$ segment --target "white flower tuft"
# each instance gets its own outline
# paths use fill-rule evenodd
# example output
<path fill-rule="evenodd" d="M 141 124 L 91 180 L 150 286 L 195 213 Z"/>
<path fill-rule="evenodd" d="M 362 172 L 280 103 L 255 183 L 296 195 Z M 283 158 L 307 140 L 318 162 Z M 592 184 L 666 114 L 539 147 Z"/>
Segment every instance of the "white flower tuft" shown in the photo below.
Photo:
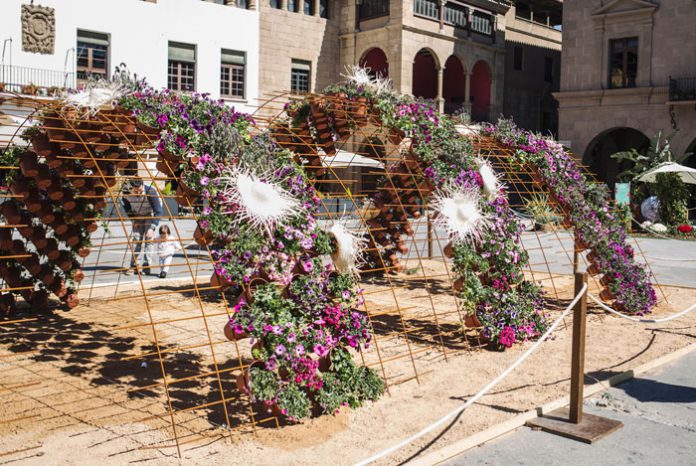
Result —
<path fill-rule="evenodd" d="M 331 255 L 335 268 L 340 272 L 349 272 L 358 273 L 358 267 L 363 261 L 363 255 L 367 242 L 366 238 L 358 233 L 348 230 L 344 222 L 337 221 L 326 231 L 335 241 L 336 250 Z"/>
<path fill-rule="evenodd" d="M 236 166 L 230 170 L 228 175 L 220 178 L 226 198 L 225 205 L 229 207 L 228 213 L 235 216 L 235 220 L 239 222 L 247 222 L 255 227 L 265 229 L 271 237 L 272 232 L 276 225 L 298 214 L 300 210 L 300 203 L 274 179 L 273 175 L 253 173 L 249 170 Z"/>
<path fill-rule="evenodd" d="M 357 86 L 362 86 L 362 87 L 372 91 L 378 95 L 386 93 L 392 93 L 393 91 L 392 81 L 386 77 L 380 76 L 372 77 L 370 74 L 370 69 L 355 65 L 346 66 L 346 73 L 341 75 L 346 81 Z"/>
<path fill-rule="evenodd" d="M 434 194 L 431 206 L 437 214 L 435 221 L 436 226 L 444 229 L 453 240 L 459 242 L 476 241 L 480 238 L 482 230 L 491 223 L 490 217 L 482 212 L 481 207 L 482 198 L 478 190 L 469 189 L 459 186 L 450 185 Z"/>
<path fill-rule="evenodd" d="M 488 200 L 494 200 L 500 194 L 500 190 L 502 186 L 499 179 L 499 175 L 494 170 L 489 161 L 481 159 L 476 159 L 479 166 L 479 173 L 481 176 L 483 183 L 483 190 Z"/>

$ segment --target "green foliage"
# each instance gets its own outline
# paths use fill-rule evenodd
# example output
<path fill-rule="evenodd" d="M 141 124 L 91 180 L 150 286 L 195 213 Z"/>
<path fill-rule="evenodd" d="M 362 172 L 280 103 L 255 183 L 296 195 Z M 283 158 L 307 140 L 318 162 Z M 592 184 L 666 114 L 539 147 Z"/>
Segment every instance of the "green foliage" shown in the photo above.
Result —
<path fill-rule="evenodd" d="M 276 376 L 273 372 L 254 367 L 250 367 L 249 378 L 251 392 L 254 398 L 261 401 L 272 400 L 275 398 L 279 385 Z"/>
<path fill-rule="evenodd" d="M 688 222 L 688 218 L 687 201 L 689 197 L 689 191 L 685 183 L 682 181 L 677 173 L 658 173 L 653 188 L 653 190 L 660 201 L 659 214 L 660 220 L 663 224 L 670 225 L 680 225 Z"/>
<path fill-rule="evenodd" d="M 277 403 L 278 405 L 286 416 L 291 419 L 301 419 L 307 417 L 310 412 L 310 407 L 311 403 L 306 394 L 298 385 L 292 383 L 283 385 L 277 395 Z"/>
<path fill-rule="evenodd" d="M 535 193 L 530 198 L 525 201 L 525 205 L 528 213 L 533 217 L 535 222 L 540 225 L 558 226 L 561 222 L 562 218 L 554 209 L 550 203 L 547 196 L 544 194 L 539 194 Z"/>

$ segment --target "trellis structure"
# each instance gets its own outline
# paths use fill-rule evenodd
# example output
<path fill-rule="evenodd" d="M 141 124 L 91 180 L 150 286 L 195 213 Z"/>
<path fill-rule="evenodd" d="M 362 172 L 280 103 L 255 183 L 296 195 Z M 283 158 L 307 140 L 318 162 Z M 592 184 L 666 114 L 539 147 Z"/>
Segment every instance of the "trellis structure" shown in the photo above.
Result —
<path fill-rule="evenodd" d="M 54 102 L 3 96 L 2 111 L 20 119 L 5 121 L 0 148 L 26 145 L 19 136 L 35 122 L 27 164 L 2 166 L 2 171 L 34 179 L 28 193 L 10 185 L 2 196 L 16 203 L 16 212 L 4 212 L 2 260 L 23 273 L 21 283 L 11 278 L 7 266 L 3 270 L 2 296 L 20 293 L 30 306 L 4 298 L 5 312 L 13 314 L 0 322 L 0 364 L 5 375 L 0 383 L 7 408 L 0 424 L 18 426 L 37 418 L 52 418 L 59 425 L 78 421 L 121 435 L 113 424 L 142 426 L 126 434 L 142 449 L 177 450 L 270 425 L 277 426 L 283 421 L 260 410 L 237 387 L 236 378 L 251 364 L 250 341 L 229 341 L 222 332 L 237 298 L 210 281 L 212 262 L 210 251 L 196 226 L 201 211 L 181 185 L 175 194 L 165 187 L 176 180 L 171 161 L 153 151 L 157 134 L 122 110 L 103 111 L 91 116 L 67 113 Z M 429 202 L 432 191 L 418 163 L 409 157 L 409 139 L 386 129 L 362 101 L 340 116 L 338 141 L 288 125 L 280 94 L 262 107 L 274 117 L 259 120 L 259 130 L 268 128 L 277 142 L 295 153 L 322 195 L 322 219 L 328 223 L 339 220 L 367 237 L 368 259 L 361 276 L 366 311 L 374 331 L 374 346 L 358 356 L 382 375 L 388 388 L 426 375 L 434 362 L 484 346 L 476 328 L 461 309 L 447 255 L 449 238 L 434 226 Z M 163 217 L 184 249 L 171 266 L 176 278 L 161 282 L 138 274 L 129 279 L 123 275 L 137 248 L 131 237 L 131 220 L 117 207 L 130 178 L 143 177 L 166 202 Z M 565 230 L 549 232 L 568 260 L 559 271 L 544 254 L 545 239 L 540 232 L 523 237 L 527 251 L 539 251 L 544 261 L 530 264 L 526 274 L 550 291 L 549 309 L 551 313 L 572 297 L 570 277 L 579 256 Z M 547 192 L 531 173 L 513 164 L 510 150 L 475 133 L 470 136 L 476 151 L 490 160 L 501 174 L 517 209 L 530 194 Z M 66 279 L 79 274 L 79 292 L 45 283 L 47 267 L 55 265 Z M 38 188 L 48 168 L 51 181 L 59 184 L 62 198 L 40 197 L 38 209 L 29 201 L 51 187 Z M 312 117 L 320 130 L 325 106 L 337 97 L 314 95 L 301 97 L 314 101 Z M 84 417 L 80 400 L 85 395 L 103 401 L 96 416 Z M 67 259 L 70 249 L 85 248 L 84 233 L 92 234 L 89 250 L 82 249 L 79 264 Z M 55 239 L 58 256 L 36 246 L 42 230 L 47 241 Z M 65 230 L 51 215 L 68 213 L 72 219 Z M 56 395 L 35 390 L 53 385 L 70 388 Z M 70 401 L 58 407 L 53 395 Z M 65 204 L 66 199 L 77 200 L 70 210 Z M 64 300 L 49 299 L 49 291 Z M 38 233 L 21 230 L 30 226 Z M 48 291 L 31 291 L 39 286 Z"/>

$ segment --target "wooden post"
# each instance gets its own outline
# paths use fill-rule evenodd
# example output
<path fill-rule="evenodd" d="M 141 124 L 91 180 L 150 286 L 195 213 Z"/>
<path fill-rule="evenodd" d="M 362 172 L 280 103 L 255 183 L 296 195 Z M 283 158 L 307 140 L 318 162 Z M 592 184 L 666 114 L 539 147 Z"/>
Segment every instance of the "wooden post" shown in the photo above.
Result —
<path fill-rule="evenodd" d="M 575 424 L 581 423 L 583 414 L 582 409 L 583 400 L 584 378 L 585 345 L 586 323 L 587 294 L 585 292 L 575 305 L 573 315 L 572 361 L 571 364 L 571 379 L 570 410 L 569 421 Z M 580 273 L 575 272 L 575 295 L 577 295 L 588 280 L 588 276 L 586 272 Z"/>
<path fill-rule="evenodd" d="M 574 243 L 573 264 L 573 273 L 576 274 L 578 273 L 579 255 L 577 238 L 575 235 L 574 239 Z M 577 291 L 576 289 L 576 293 L 577 295 Z M 577 281 L 576 284 L 577 286 Z"/>
<path fill-rule="evenodd" d="M 427 254 L 428 259 L 432 259 L 433 255 L 432 232 L 432 223 L 430 215 L 427 215 L 427 238 L 428 256 Z"/>

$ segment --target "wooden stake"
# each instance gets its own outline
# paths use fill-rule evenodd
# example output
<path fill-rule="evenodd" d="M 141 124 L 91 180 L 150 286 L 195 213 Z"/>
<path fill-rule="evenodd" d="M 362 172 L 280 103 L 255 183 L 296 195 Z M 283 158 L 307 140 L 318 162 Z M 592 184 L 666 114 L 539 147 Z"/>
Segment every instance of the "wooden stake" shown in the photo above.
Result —
<path fill-rule="evenodd" d="M 571 369 L 570 417 L 571 422 L 577 424 L 582 422 L 582 406 L 583 402 L 584 374 L 585 346 L 586 325 L 587 293 L 584 293 L 574 307 L 573 318 L 572 356 Z M 588 276 L 586 272 L 582 273 L 575 272 L 575 291 L 574 296 L 578 294 L 587 282 Z"/>

